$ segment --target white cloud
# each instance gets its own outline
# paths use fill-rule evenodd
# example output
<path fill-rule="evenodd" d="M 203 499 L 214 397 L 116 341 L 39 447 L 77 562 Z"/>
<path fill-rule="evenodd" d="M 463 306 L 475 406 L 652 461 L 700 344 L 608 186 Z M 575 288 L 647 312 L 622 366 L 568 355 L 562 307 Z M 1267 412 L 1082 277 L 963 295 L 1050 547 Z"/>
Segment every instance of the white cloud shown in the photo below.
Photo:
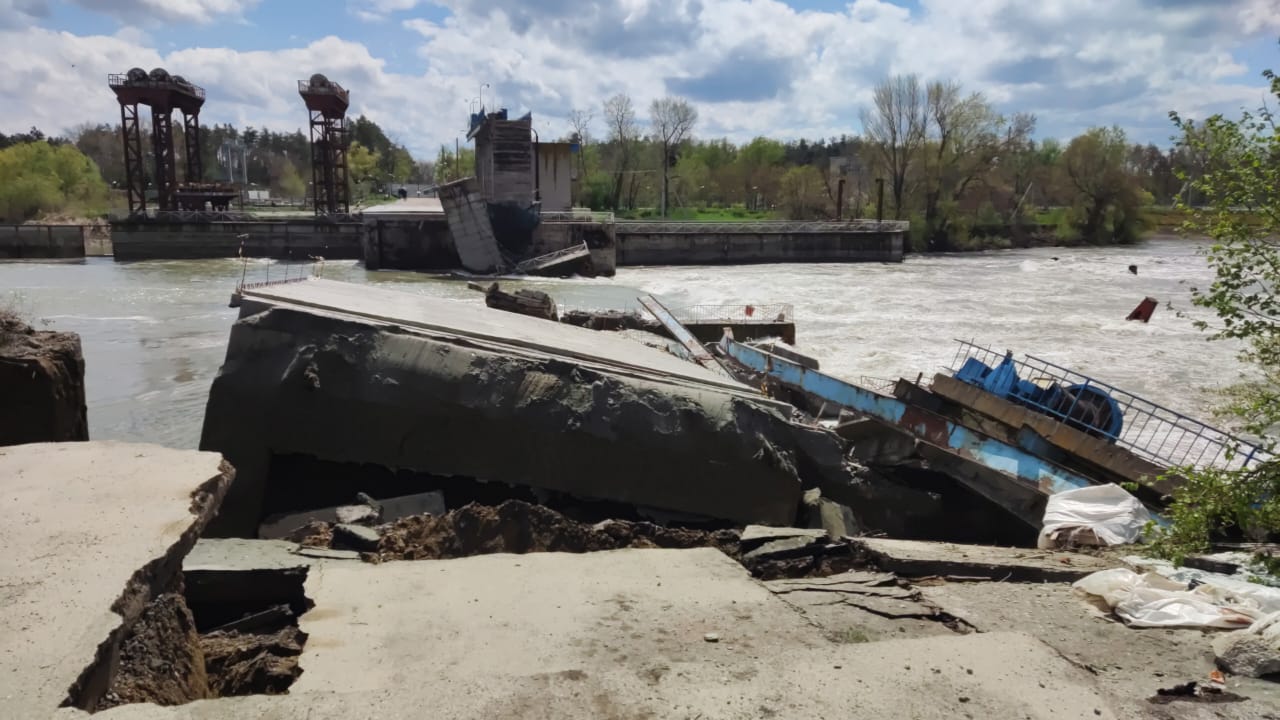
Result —
<path fill-rule="evenodd" d="M 207 23 L 221 16 L 242 17 L 244 13 L 258 4 L 259 0 L 70 0 L 76 5 L 111 16 L 123 22 L 149 21 L 158 22 L 184 22 Z"/>
<path fill-rule="evenodd" d="M 306 122 L 293 81 L 321 71 L 351 89 L 353 113 L 365 113 L 417 153 L 428 156 L 464 132 L 467 108 L 484 82 L 486 103 L 533 111 L 542 137 L 565 134 L 570 108 L 596 108 L 617 91 L 631 94 L 642 114 L 652 99 L 679 90 L 699 105 L 701 136 L 812 138 L 858 132 L 858 110 L 868 102 L 873 82 L 891 73 L 916 72 L 930 78 L 952 78 L 987 94 L 1005 109 L 1036 112 L 1043 134 L 1067 136 L 1095 124 L 1121 124 L 1142 140 L 1163 141 L 1171 132 L 1166 115 L 1171 108 L 1192 116 L 1259 105 L 1265 86 L 1238 56 L 1239 48 L 1280 28 L 1279 0 L 1008 0 L 923 0 L 917 13 L 883 0 L 855 0 L 840 11 L 799 11 L 777 0 L 603 0 L 587 5 L 556 0 L 437 0 L 451 12 L 443 21 L 401 20 L 417 39 L 412 70 L 391 71 L 392 50 L 329 37 L 301 47 L 249 52 L 196 47 L 160 53 L 145 36 L 79 36 L 36 29 L 0 32 L 0 66 L 16 69 L 0 77 L 0 93 L 22 101 L 0 105 L 0 129 L 23 129 L 34 124 L 54 133 L 85 121 L 114 121 L 119 114 L 104 75 L 134 66 L 163 66 L 209 89 L 204 119 L 293 130 Z M 377 15 L 414 10 L 420 0 L 363 0 L 348 7 Z M 241 0 L 178 0 L 172 7 L 227 11 L 248 5 Z M 162 0 L 131 0 L 134 6 Z"/>

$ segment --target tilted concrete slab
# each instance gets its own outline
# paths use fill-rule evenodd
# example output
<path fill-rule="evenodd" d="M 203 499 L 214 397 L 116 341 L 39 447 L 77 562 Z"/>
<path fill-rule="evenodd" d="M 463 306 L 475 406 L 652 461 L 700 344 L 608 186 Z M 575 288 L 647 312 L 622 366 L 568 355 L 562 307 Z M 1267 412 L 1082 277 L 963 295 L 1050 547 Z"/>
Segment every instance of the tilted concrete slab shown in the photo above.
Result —
<path fill-rule="evenodd" d="M 335 313 L 452 337 L 485 342 L 508 351 L 524 351 L 583 362 L 589 366 L 629 372 L 650 379 L 708 385 L 759 398 L 757 390 L 667 353 L 624 338 L 614 333 L 600 332 L 513 313 L 498 312 L 479 304 L 438 298 L 369 286 L 313 278 L 306 282 L 277 285 L 245 290 L 242 318 L 261 309 L 252 305 L 255 300 L 267 305 L 294 306 Z"/>
<path fill-rule="evenodd" d="M 744 523 L 792 524 L 800 502 L 802 472 L 845 472 L 835 435 L 790 424 L 791 406 L 761 397 L 754 390 L 674 357 L 615 336 L 459 302 L 327 281 L 309 281 L 248 291 L 207 405 L 201 447 L 221 452 L 237 469 L 238 479 L 209 534 L 253 537 L 265 515 L 283 508 L 266 504 L 273 455 L 301 455 L 327 462 L 372 464 L 401 470 L 525 486 Z"/>
<path fill-rule="evenodd" d="M 331 566 L 308 577 L 307 592 L 317 605 L 300 620 L 309 637 L 300 661 L 303 674 L 287 695 L 205 700 L 177 707 L 125 706 L 103 713 L 104 720 L 201 719 L 229 717 L 334 719 L 355 717 L 542 718 L 906 718 L 1116 718 L 1090 676 L 1029 635 L 996 633 L 856 644 L 832 643 L 798 612 L 750 578 L 742 567 L 712 549 L 692 550 L 629 550 L 588 554 L 491 555 L 455 560 Z M 706 633 L 717 633 L 719 642 L 706 642 Z"/>
<path fill-rule="evenodd" d="M 114 651 L 150 599 L 172 579 L 231 482 L 233 471 L 216 453 L 176 450 L 150 445 L 102 442 L 23 445 L 0 449 L 0 486 L 7 514 L 0 528 L 0 664 L 0 718 L 46 717 L 73 694 L 91 705 L 108 687 Z"/>
<path fill-rule="evenodd" d="M 875 538 L 857 538 L 852 541 L 865 549 L 870 560 L 882 570 L 909 577 L 918 577 L 934 575 L 1002 580 L 1072 582 L 1091 573 L 1122 565 L 1113 559 L 1086 554 L 1028 549 Z"/>

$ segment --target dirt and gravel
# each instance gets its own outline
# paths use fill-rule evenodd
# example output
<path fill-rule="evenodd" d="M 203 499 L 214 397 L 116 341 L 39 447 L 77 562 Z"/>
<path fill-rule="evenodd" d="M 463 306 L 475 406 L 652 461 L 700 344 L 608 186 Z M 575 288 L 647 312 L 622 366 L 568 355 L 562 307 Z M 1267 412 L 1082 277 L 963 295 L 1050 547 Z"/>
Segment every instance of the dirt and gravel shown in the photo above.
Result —
<path fill-rule="evenodd" d="M 204 654 L 194 620 L 181 593 L 171 592 L 159 596 L 149 605 L 137 622 L 130 637 L 122 645 L 118 670 L 99 710 L 130 703 L 146 702 L 162 705 L 176 705 L 211 696 Z"/>
<path fill-rule="evenodd" d="M 611 520 L 592 525 L 575 521 L 550 508 L 510 499 L 496 506 L 470 504 L 439 516 L 421 515 L 401 519 L 383 528 L 379 549 L 368 558 L 377 561 L 454 558 L 495 553 L 564 552 L 578 553 L 627 548 L 674 548 L 715 547 L 732 556 L 737 554 L 739 534 L 732 530 L 710 531 L 664 527 L 653 523 Z"/>

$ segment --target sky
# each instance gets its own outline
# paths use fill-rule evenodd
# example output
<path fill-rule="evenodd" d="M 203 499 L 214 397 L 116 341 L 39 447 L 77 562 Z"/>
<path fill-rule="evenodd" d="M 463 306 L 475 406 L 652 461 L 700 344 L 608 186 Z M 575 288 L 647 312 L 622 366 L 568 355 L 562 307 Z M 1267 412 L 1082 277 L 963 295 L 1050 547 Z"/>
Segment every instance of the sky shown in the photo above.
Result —
<path fill-rule="evenodd" d="M 787 140 L 857 134 L 875 82 L 894 74 L 916 73 L 925 79 L 956 80 L 967 90 L 982 92 L 1003 112 L 1033 112 L 1039 137 L 1068 138 L 1091 126 L 1118 124 L 1136 141 L 1168 145 L 1171 109 L 1193 118 L 1257 108 L 1267 99 L 1263 69 L 1280 67 L 1280 0 L 601 0 L 0 0 L 0 131 L 12 133 L 37 125 L 48 134 L 64 134 L 85 123 L 117 123 L 120 112 L 105 77 L 135 67 L 163 67 L 207 89 L 201 120 L 292 131 L 308 121 L 295 82 L 319 71 L 351 91 L 351 114 L 365 114 L 422 160 L 464 135 L 469 107 L 481 95 L 486 106 L 531 113 L 542 138 L 567 135 L 570 109 L 594 111 L 593 134 L 603 137 L 602 103 L 617 92 L 630 94 L 644 122 L 650 101 L 669 94 L 687 98 L 700 112 L 695 136 L 742 141 L 761 135 Z"/>

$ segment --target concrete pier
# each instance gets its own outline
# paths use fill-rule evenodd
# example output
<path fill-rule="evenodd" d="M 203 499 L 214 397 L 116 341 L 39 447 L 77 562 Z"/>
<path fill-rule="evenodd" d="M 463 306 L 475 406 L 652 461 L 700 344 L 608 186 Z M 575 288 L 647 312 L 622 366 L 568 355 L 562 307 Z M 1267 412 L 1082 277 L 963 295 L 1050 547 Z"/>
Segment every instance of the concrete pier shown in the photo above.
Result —
<path fill-rule="evenodd" d="M 739 223 L 663 222 L 618 222 L 615 229 L 617 241 L 617 265 L 622 266 L 651 265 L 691 265 L 821 262 L 832 263 L 859 262 L 902 262 L 907 223 L 892 221 L 862 221 L 843 222 L 761 222 Z"/>
<path fill-rule="evenodd" d="M 86 256 L 86 231 L 84 226 L 76 225 L 0 225 L 0 260 L 17 259 L 80 259 Z"/>

